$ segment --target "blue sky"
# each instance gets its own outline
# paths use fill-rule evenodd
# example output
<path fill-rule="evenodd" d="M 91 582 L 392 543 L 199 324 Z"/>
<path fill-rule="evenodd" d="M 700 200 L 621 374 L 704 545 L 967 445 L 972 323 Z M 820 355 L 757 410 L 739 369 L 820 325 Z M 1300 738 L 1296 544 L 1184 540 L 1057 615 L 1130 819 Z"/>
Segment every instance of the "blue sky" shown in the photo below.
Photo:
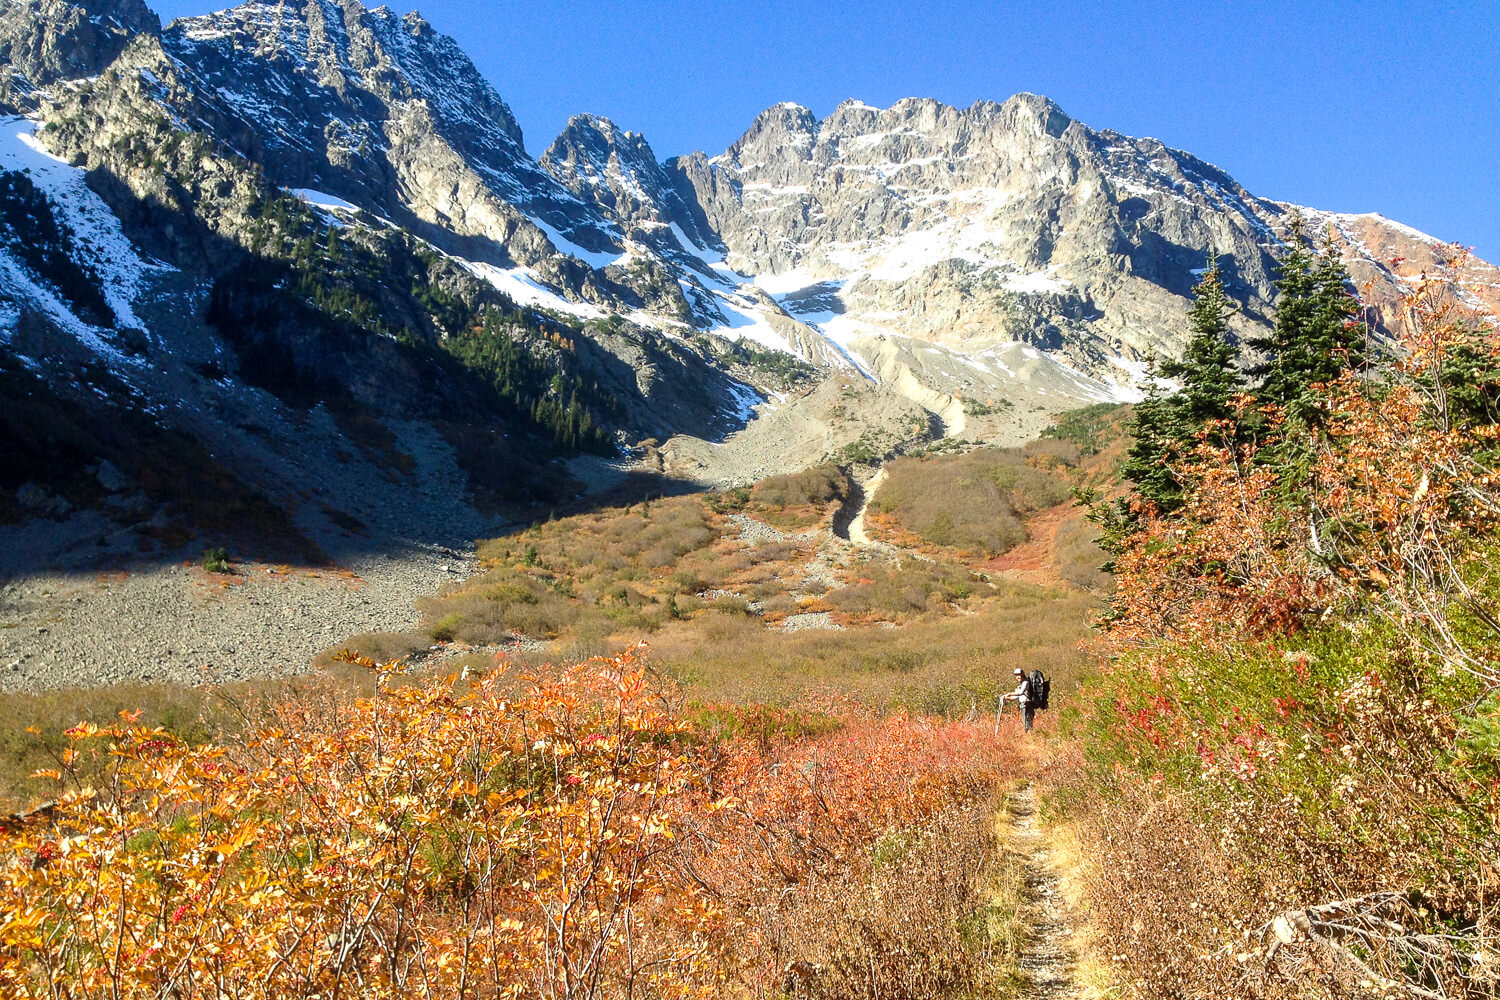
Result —
<path fill-rule="evenodd" d="M 573 113 L 592 111 L 645 134 L 660 158 L 699 149 L 722 152 L 767 105 L 793 100 L 823 115 L 849 96 L 883 107 L 905 96 L 929 96 L 960 106 L 1025 90 L 1045 94 L 1088 125 L 1157 138 L 1218 164 L 1256 194 L 1336 211 L 1375 211 L 1500 261 L 1500 3 L 1148 3 L 1042 4 L 874 0 L 862 3 L 671 0 L 614 3 L 567 0 L 425 0 L 418 8 L 435 27 L 455 37 L 515 111 L 531 151 L 540 153 Z M 192 0 L 153 2 L 164 20 L 224 6 Z"/>

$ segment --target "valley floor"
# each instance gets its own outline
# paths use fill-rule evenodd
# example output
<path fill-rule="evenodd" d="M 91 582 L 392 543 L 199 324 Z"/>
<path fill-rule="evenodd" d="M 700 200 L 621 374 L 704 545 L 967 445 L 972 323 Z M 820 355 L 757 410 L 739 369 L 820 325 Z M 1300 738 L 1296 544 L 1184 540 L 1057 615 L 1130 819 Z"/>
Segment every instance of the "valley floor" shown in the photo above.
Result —
<path fill-rule="evenodd" d="M 288 762 L 243 772 L 242 781 L 310 765 L 312 782 L 352 765 L 360 752 L 341 735 L 331 758 L 300 744 L 374 712 L 419 710 L 424 698 L 356 701 L 386 687 L 328 656 L 344 646 L 382 662 L 399 657 L 413 690 L 437 692 L 439 711 L 497 712 L 495 733 L 509 726 L 507 702 L 473 701 L 491 676 L 500 685 L 603 675 L 641 664 L 675 721 L 695 734 L 685 750 L 727 808 L 674 791 L 669 805 L 695 840 L 681 859 L 735 904 L 715 918 L 755 933 L 714 960 L 744 997 L 777 980 L 788 997 L 975 995 L 1046 1000 L 1080 997 L 1075 919 L 1040 805 L 1058 713 L 1045 713 L 1035 734 L 1023 734 L 1014 707 L 997 720 L 994 701 L 1016 667 L 1045 669 L 1062 690 L 1078 682 L 1096 593 L 1063 581 L 1059 532 L 1082 516 L 1059 499 L 1064 482 L 1084 475 L 1076 454 L 1051 448 L 935 457 L 920 466 L 925 483 L 968 503 L 969 476 L 1033 476 L 1015 495 L 1038 490 L 1031 534 L 1010 559 L 921 538 L 903 520 L 902 473 L 828 465 L 724 492 L 657 498 L 565 516 L 463 550 L 434 546 L 355 556 L 335 570 L 244 562 L 225 575 L 185 561 L 123 571 L 24 576 L 0 587 L 0 701 L 14 718 L 0 743 L 0 790 L 13 809 L 44 804 L 56 781 L 104 783 L 100 757 L 66 764 L 67 778 L 49 778 L 68 751 L 60 732 L 82 716 L 103 726 L 123 715 L 237 755 L 264 752 L 254 733 L 286 730 Z M 421 741 L 390 751 L 409 768 L 435 750 L 435 775 L 452 775 L 440 742 L 471 728 L 428 730 L 414 718 L 396 729 Z M 618 762 L 593 768 L 579 757 L 609 749 L 588 736 L 565 759 L 578 773 L 558 782 L 559 796 L 604 794 L 588 784 Z M 270 811 L 294 808 L 280 780 L 257 792 Z M 629 685 L 617 678 L 597 702 L 584 698 L 579 713 L 614 704 Z M 782 905 L 764 893 L 790 877 L 797 889 Z M 573 695 L 537 699 L 534 711 L 556 713 Z"/>
<path fill-rule="evenodd" d="M 359 633 L 411 631 L 418 623 L 415 601 L 470 573 L 473 553 L 432 545 L 364 555 L 339 568 L 314 568 L 256 563 L 236 565 L 232 573 L 209 573 L 194 561 L 90 573 L 45 572 L 0 584 L 0 690 L 37 690 L 146 681 L 194 685 L 305 673 L 317 655 Z"/>

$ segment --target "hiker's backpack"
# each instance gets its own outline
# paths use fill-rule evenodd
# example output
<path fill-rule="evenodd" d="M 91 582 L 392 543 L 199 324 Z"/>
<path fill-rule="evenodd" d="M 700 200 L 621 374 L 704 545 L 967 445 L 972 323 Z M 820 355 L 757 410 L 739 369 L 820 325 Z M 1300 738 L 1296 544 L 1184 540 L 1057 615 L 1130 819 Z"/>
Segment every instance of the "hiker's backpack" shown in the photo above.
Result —
<path fill-rule="evenodd" d="M 1032 703 L 1036 709 L 1042 710 L 1049 709 L 1050 682 L 1040 670 L 1033 670 L 1029 676 L 1029 684 Z"/>

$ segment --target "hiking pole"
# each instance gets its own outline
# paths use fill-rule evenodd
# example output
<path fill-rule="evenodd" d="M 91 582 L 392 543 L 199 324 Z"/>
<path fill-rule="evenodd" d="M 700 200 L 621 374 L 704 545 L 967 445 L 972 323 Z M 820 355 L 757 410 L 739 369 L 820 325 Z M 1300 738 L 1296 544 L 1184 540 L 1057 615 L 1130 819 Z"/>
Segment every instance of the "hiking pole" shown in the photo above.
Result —
<path fill-rule="evenodd" d="M 997 703 L 997 708 L 995 728 L 995 736 L 998 737 L 1004 700 L 1003 693 L 998 696 Z"/>

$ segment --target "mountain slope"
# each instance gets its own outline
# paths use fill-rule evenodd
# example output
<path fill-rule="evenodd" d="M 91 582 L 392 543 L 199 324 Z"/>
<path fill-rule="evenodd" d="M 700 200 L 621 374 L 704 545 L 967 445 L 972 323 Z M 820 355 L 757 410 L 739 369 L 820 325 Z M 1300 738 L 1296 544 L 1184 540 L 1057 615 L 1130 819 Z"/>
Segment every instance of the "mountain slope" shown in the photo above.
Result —
<path fill-rule="evenodd" d="M 1218 259 L 1243 310 L 1236 323 L 1242 332 L 1268 323 L 1273 312 L 1273 254 L 1293 206 L 1257 198 L 1216 167 L 1158 142 L 1087 128 L 1045 98 L 1022 93 L 1001 104 L 985 101 L 961 110 L 927 99 L 908 99 L 882 110 L 849 100 L 821 122 L 805 108 L 787 104 L 767 110 L 723 155 L 682 157 L 672 163 L 729 249 L 728 261 L 799 317 L 851 346 L 861 338 L 898 333 L 969 353 L 1018 340 L 1057 354 L 1093 374 L 1127 380 L 1137 376 L 1142 357 L 1175 353 L 1183 343 L 1185 299 L 1209 256 Z M 1316 225 L 1334 222 L 1370 299 L 1389 307 L 1405 289 L 1403 278 L 1441 265 L 1439 242 L 1373 217 L 1336 217 L 1310 212 Z M 1383 256 L 1393 239 L 1406 253 Z M 1392 266 L 1390 257 L 1405 255 L 1407 267 Z"/>
<path fill-rule="evenodd" d="M 445 439 L 477 493 L 553 499 L 573 489 L 551 459 L 669 440 L 685 475 L 729 482 L 793 455 L 867 454 L 871 440 L 897 447 L 938 436 L 1012 440 L 1077 404 L 1135 399 L 1147 354 L 1174 354 L 1184 340 L 1186 295 L 1210 254 L 1229 274 L 1241 334 L 1268 323 L 1274 310 L 1271 257 L 1291 206 L 1255 197 L 1214 166 L 1155 141 L 1090 129 L 1034 94 L 958 109 L 916 98 L 880 110 L 850 100 L 824 120 L 793 104 L 768 109 L 725 153 L 660 161 L 646 138 L 593 115 L 576 116 L 539 159 L 529 156 L 511 110 L 454 42 L 420 19 L 346 0 L 263 0 L 161 27 L 148 9 L 130 0 L 17 0 L 0 10 L 0 54 L 14 111 L 0 136 L 0 350 L 69 397 L 152 414 L 206 446 L 252 488 L 269 496 L 297 491 L 299 424 L 324 408 L 337 416 L 326 446 L 399 471 L 392 420 L 424 425 Z M 1414 274 L 1442 269 L 1443 244 L 1384 219 L 1304 212 L 1346 247 L 1354 276 L 1384 318 Z M 844 404 L 847 377 L 868 383 L 871 434 L 822 432 Z M 760 400 L 792 391 L 781 414 L 736 450 L 709 446 L 753 419 Z M 1481 264 L 1460 292 L 1474 308 L 1500 308 L 1500 273 Z M 828 376 L 829 392 L 800 392 Z M 78 379 L 80 365 L 108 379 Z"/>
<path fill-rule="evenodd" d="M 309 73 L 305 58 L 294 67 L 267 27 L 261 51 L 239 37 L 216 49 L 203 24 L 176 25 L 162 36 L 145 24 L 97 76 L 36 91 L 36 119 L 0 119 L 0 371 L 34 401 L 7 404 L 6 425 L 25 438 L 48 426 L 75 428 L 56 442 L 17 440 L 7 456 L 0 526 L 31 513 L 103 517 L 102 539 L 127 528 L 130 552 L 168 554 L 193 535 L 230 539 L 167 485 L 194 481 L 173 463 L 199 463 L 264 516 L 241 518 L 235 545 L 306 536 L 291 549 L 334 556 L 428 537 L 471 538 L 482 522 L 456 490 L 415 517 L 394 517 L 381 492 L 458 479 L 471 502 L 555 502 L 577 488 L 556 460 L 677 432 L 715 439 L 742 424 L 756 392 L 728 373 L 744 361 L 607 316 L 631 288 L 553 249 L 539 224 L 496 196 L 496 217 L 521 219 L 499 251 L 536 246 L 540 266 L 582 272 L 571 293 L 599 299 L 589 310 L 517 275 L 531 272 L 447 252 L 485 241 L 415 217 L 414 198 L 391 165 L 400 204 L 382 200 L 376 154 L 338 164 L 338 144 L 309 148 L 320 120 L 355 118 L 392 132 L 398 94 L 438 89 L 457 48 L 428 40 L 420 24 L 368 13 L 385 42 L 345 30 L 308 98 L 333 102 L 306 109 L 283 92 Z M 488 135 L 463 133 L 471 175 L 488 162 L 491 187 L 508 137 L 525 208 L 540 214 L 562 204 L 604 229 L 610 226 L 540 172 L 497 116 Z M 92 557 L 65 531 L 45 528 L 42 559 Z M 225 16 L 231 23 L 286 26 L 286 7 L 257 4 Z M 252 108 L 248 88 L 282 97 L 290 119 Z M 190 30 L 204 49 L 194 64 L 172 52 Z M 516 286 L 565 311 L 543 312 L 507 292 Z M 299 24 L 354 9 L 314 3 Z M 93 480 L 104 467 L 122 470 L 105 496 Z M 143 416 L 147 422 L 132 439 L 110 430 Z M 363 66 L 358 85 L 336 79 L 347 63 Z M 410 97 L 403 114 L 427 114 L 428 97 Z M 348 192 L 364 205 L 303 186 L 299 181 Z M 45 45 L 64 48 L 72 35 L 51 28 Z M 406 47 L 431 48 L 419 74 Z M 391 52 L 399 54 L 404 68 L 371 68 Z M 111 541 L 97 555 L 121 554 Z"/>
<path fill-rule="evenodd" d="M 142 0 L 85 0 L 81 3 L 67 3 L 60 0 L 9 0 L 0 11 L 0 68 L 0 102 L 32 107 L 35 89 L 95 75 L 116 58 L 134 34 L 159 31 L 160 21 Z"/>

